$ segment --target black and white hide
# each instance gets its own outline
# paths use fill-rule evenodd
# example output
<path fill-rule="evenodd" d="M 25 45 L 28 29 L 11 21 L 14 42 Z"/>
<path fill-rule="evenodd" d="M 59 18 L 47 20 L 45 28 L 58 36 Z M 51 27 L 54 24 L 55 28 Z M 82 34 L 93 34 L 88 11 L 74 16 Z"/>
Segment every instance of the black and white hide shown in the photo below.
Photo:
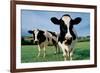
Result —
<path fill-rule="evenodd" d="M 60 34 L 58 40 L 58 44 L 62 50 L 63 52 L 64 60 L 72 60 L 72 57 L 75 44 L 77 40 L 77 34 L 74 28 L 74 25 L 76 25 L 80 23 L 81 22 L 81 18 L 80 17 L 74 18 L 76 19 L 72 19 L 70 15 L 66 14 L 64 15 L 59 19 L 55 17 L 52 17 L 51 20 L 53 23 L 60 26 Z"/>
<path fill-rule="evenodd" d="M 56 36 L 55 32 L 48 31 L 38 30 L 40 29 L 36 29 L 34 30 L 30 30 L 28 31 L 31 35 L 32 33 L 34 44 L 35 42 L 38 46 L 38 58 L 40 56 L 42 51 L 43 51 L 43 57 L 45 58 L 46 53 L 46 49 L 49 44 L 53 44 L 54 45 L 56 49 L 55 53 L 59 52 L 58 45 L 57 34 Z M 51 50 L 52 50 L 52 49 L 51 48 Z"/>

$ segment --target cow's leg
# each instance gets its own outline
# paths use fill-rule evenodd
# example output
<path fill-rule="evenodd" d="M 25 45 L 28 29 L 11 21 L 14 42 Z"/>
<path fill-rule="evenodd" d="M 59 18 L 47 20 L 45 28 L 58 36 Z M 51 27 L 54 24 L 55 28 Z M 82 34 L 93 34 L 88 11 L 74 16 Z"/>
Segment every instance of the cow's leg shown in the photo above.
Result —
<path fill-rule="evenodd" d="M 72 58 L 73 52 L 70 52 L 70 60 L 72 60 Z"/>
<path fill-rule="evenodd" d="M 56 49 L 54 53 L 55 54 L 59 53 L 58 52 L 58 48 L 56 44 L 54 45 Z"/>
<path fill-rule="evenodd" d="M 65 55 L 63 55 L 67 61 L 68 59 L 69 61 L 70 55 L 70 54 L 68 50 L 67 51 L 65 47 L 64 51 L 65 49 Z"/>
<path fill-rule="evenodd" d="M 65 62 L 67 59 L 67 55 L 65 50 L 63 46 L 59 41 L 58 43 L 59 47 L 62 49 L 64 58 Z"/>
<path fill-rule="evenodd" d="M 54 54 L 57 54 L 57 47 L 58 46 L 54 45 L 56 49 L 55 50 Z"/>
<path fill-rule="evenodd" d="M 46 49 L 47 45 L 45 44 L 44 43 L 43 54 L 43 58 L 45 58 L 46 54 Z"/>
<path fill-rule="evenodd" d="M 72 60 L 73 53 L 75 49 L 74 50 L 75 43 L 76 45 L 77 40 L 74 40 L 71 45 L 70 48 L 70 60 Z"/>
<path fill-rule="evenodd" d="M 63 47 L 65 48 L 66 56 L 67 60 L 70 60 L 70 47 L 68 46 Z"/>
<path fill-rule="evenodd" d="M 60 48 L 57 44 L 58 53 L 60 54 Z"/>
<path fill-rule="evenodd" d="M 67 55 L 67 60 L 70 60 L 70 52 L 68 50 Z"/>
<path fill-rule="evenodd" d="M 41 49 L 39 45 L 38 46 L 38 56 L 36 57 L 39 57 L 41 53 Z"/>
<path fill-rule="evenodd" d="M 60 54 L 60 46 L 59 48 L 58 44 L 56 44 L 57 48 L 56 47 L 57 51 L 57 54 Z"/>
<path fill-rule="evenodd" d="M 73 47 L 70 52 L 70 60 L 72 60 L 73 52 Z"/>
<path fill-rule="evenodd" d="M 46 51 L 44 46 L 43 50 L 44 54 L 43 52 L 43 57 L 44 59 L 46 55 Z"/>

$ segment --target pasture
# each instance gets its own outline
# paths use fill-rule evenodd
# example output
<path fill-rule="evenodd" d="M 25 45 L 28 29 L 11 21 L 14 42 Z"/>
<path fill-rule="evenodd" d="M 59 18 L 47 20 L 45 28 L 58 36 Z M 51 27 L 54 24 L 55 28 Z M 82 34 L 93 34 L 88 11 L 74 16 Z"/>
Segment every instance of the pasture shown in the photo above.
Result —
<path fill-rule="evenodd" d="M 63 61 L 63 57 L 62 52 L 59 54 L 54 54 L 55 48 L 54 46 L 48 46 L 48 48 L 46 48 L 46 58 L 43 58 L 42 55 L 39 57 L 37 57 L 38 52 L 37 45 L 22 45 L 21 48 L 21 62 L 24 63 L 39 62 L 55 61 Z M 90 45 L 89 41 L 84 41 L 86 42 L 78 42 L 75 47 L 74 49 L 75 49 L 74 53 L 73 54 L 73 60 L 88 60 L 90 57 Z"/>

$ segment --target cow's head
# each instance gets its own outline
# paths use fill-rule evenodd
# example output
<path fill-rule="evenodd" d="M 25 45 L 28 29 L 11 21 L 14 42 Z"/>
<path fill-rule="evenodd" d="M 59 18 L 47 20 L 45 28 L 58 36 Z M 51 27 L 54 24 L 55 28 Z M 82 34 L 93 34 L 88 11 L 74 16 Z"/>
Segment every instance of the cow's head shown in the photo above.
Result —
<path fill-rule="evenodd" d="M 34 44 L 35 43 L 39 43 L 41 39 L 43 42 L 45 40 L 44 35 L 45 37 L 44 32 L 44 31 L 37 29 L 33 30 L 29 30 L 28 32 L 33 35 Z"/>
<path fill-rule="evenodd" d="M 61 19 L 57 19 L 56 17 L 52 17 L 51 20 L 54 24 L 59 25 L 60 25 L 60 35 L 64 37 L 62 38 L 69 40 L 67 39 L 71 40 L 74 39 L 72 40 L 76 39 L 75 35 L 73 31 L 73 25 L 76 25 L 80 23 L 81 19 L 82 18 L 78 17 L 74 19 L 72 19 L 70 15 L 66 14 L 62 16 Z"/>
<path fill-rule="evenodd" d="M 39 41 L 37 37 L 39 32 L 39 30 L 37 29 L 33 30 L 31 30 L 27 31 L 31 34 L 32 34 L 34 42 L 34 43 L 38 43 Z"/>

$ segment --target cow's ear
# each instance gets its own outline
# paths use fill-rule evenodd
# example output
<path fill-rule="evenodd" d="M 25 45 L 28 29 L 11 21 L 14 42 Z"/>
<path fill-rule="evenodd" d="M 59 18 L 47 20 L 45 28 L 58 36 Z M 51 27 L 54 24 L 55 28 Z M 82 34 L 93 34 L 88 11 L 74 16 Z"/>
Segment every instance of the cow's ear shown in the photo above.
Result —
<path fill-rule="evenodd" d="M 28 33 L 32 34 L 34 32 L 31 30 L 29 30 Z"/>
<path fill-rule="evenodd" d="M 51 20 L 53 23 L 59 25 L 60 23 L 60 22 L 56 17 L 52 17 Z"/>
<path fill-rule="evenodd" d="M 72 19 L 72 24 L 74 24 L 75 25 L 80 23 L 82 19 L 79 17 L 75 18 L 73 21 Z"/>

